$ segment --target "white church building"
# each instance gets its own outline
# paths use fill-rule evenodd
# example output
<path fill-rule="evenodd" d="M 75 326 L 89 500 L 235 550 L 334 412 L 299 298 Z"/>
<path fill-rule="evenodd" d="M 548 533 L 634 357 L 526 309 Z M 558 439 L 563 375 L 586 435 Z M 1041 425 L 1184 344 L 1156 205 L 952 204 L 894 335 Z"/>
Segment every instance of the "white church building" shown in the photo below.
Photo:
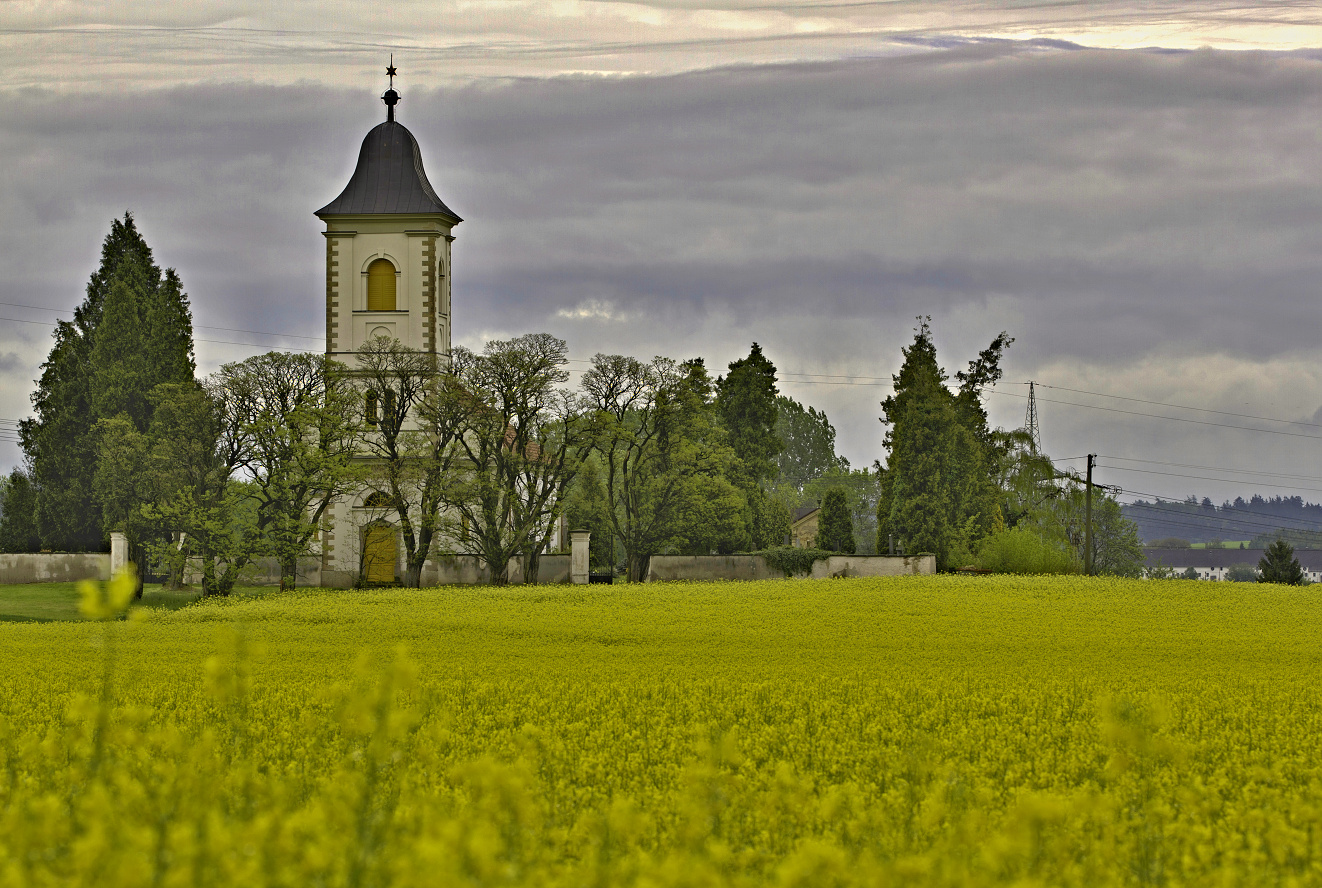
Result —
<path fill-rule="evenodd" d="M 436 356 L 438 368 L 448 368 L 451 348 L 451 247 L 460 217 L 441 200 L 427 178 L 416 138 L 394 117 L 399 94 L 391 87 L 382 98 L 387 107 L 387 120 L 370 130 L 363 141 L 354 173 L 339 196 L 314 214 L 325 224 L 326 266 L 326 356 L 353 367 L 360 348 L 374 337 L 391 337 L 410 347 Z M 372 565 L 370 580 L 385 583 L 402 576 L 403 548 L 396 532 L 366 505 L 367 490 L 333 505 L 322 533 L 321 583 L 347 587 L 357 580 L 364 564 Z M 422 575 L 434 574 L 435 565 L 428 564 Z"/>

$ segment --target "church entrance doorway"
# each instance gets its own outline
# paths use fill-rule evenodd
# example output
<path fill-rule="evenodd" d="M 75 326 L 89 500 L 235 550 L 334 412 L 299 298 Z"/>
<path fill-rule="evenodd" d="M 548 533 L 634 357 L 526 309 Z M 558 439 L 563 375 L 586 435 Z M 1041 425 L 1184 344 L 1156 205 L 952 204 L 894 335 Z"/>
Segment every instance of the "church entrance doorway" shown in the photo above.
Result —
<path fill-rule="evenodd" d="M 393 583 L 396 578 L 397 549 L 396 534 L 393 526 L 377 525 L 366 529 L 364 540 L 364 561 L 363 570 L 365 580 L 370 583 Z"/>

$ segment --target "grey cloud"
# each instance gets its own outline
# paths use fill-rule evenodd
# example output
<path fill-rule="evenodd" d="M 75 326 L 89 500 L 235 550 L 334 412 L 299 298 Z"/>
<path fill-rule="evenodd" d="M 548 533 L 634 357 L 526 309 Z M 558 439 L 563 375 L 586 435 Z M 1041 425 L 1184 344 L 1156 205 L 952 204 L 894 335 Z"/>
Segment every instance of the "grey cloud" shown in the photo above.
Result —
<path fill-rule="evenodd" d="M 430 178 L 443 198 L 464 217 L 455 247 L 456 339 L 547 329 L 567 337 L 576 357 L 599 351 L 705 356 L 718 369 L 757 339 L 786 371 L 887 376 L 917 314 L 933 314 L 944 359 L 955 370 L 1001 328 L 1017 336 L 1009 371 L 1022 380 L 1042 367 L 1111 367 L 1170 352 L 1264 362 L 1281 353 L 1312 354 L 1317 281 L 1322 279 L 1321 63 L 1303 54 L 1059 51 L 987 43 L 908 57 L 727 69 L 664 77 L 515 79 L 406 91 L 400 117 L 420 139 Z M 69 308 L 80 298 L 110 218 L 132 208 L 162 264 L 179 268 L 201 324 L 317 336 L 323 326 L 323 245 L 313 213 L 348 181 L 362 136 L 382 115 L 372 90 L 211 84 L 122 95 L 0 95 L 0 211 L 7 221 L 5 301 Z M 797 398 L 830 406 L 851 460 L 863 465 L 878 455 L 877 388 L 812 386 L 803 378 L 785 382 Z M 1055 415 L 1062 448 L 1096 431 L 1086 419 Z M 203 369 L 253 352 L 235 346 L 200 344 Z M 2 374 L 6 386 L 28 390 L 36 367 Z M 1012 423 L 1023 405 L 1007 397 L 998 415 Z M 1168 447 L 1180 447 L 1190 431 L 1166 429 Z M 252 340 L 235 332 L 198 331 L 203 338 Z M 1289 415 L 1308 415 L 1318 399 L 1311 393 Z"/>

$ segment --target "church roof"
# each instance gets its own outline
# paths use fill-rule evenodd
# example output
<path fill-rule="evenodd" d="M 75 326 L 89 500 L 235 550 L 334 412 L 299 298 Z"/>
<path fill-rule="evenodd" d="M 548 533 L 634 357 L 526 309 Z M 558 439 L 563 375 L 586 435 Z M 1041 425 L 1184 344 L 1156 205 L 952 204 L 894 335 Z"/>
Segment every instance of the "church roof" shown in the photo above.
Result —
<path fill-rule="evenodd" d="M 316 212 L 316 216 L 382 214 L 441 214 L 457 222 L 463 220 L 440 200 L 426 177 L 417 140 L 401 123 L 389 120 L 372 129 L 364 139 L 355 171 L 343 192 L 332 202 Z"/>

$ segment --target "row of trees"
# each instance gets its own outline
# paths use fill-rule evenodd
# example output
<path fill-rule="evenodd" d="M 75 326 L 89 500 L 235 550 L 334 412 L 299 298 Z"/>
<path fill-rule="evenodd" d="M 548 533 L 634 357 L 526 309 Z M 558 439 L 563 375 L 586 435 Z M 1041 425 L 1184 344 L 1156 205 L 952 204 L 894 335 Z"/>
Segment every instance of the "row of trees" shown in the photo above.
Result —
<path fill-rule="evenodd" d="M 438 547 L 481 555 L 500 581 L 511 557 L 522 556 L 532 577 L 561 511 L 570 510 L 572 523 L 599 529 L 608 564 L 622 559 L 632 580 L 641 578 L 654 552 L 730 552 L 784 544 L 791 510 L 823 474 L 848 468 L 833 452 L 834 433 L 824 415 L 778 395 L 775 368 L 758 346 L 714 380 L 700 358 L 686 362 L 598 354 L 576 392 L 566 388 L 566 343 L 543 333 L 489 344 L 480 354 L 456 348 L 450 367 L 388 339 L 369 343 L 352 369 L 319 356 L 272 353 L 229 365 L 202 381 L 195 380 L 189 304 L 176 273 L 157 267 L 130 214 L 114 223 L 74 321 L 60 325 L 33 399 L 36 416 L 21 427 L 28 464 L 6 479 L 0 546 L 10 551 L 103 549 L 112 529 L 128 534 L 132 559 L 180 581 L 191 558 L 200 564 L 206 592 L 226 592 L 251 560 L 266 555 L 279 560 L 284 582 L 293 582 L 298 556 L 315 551 L 322 522 L 335 501 L 366 489 L 368 512 L 397 527 L 403 542 L 406 583 L 417 585 L 426 557 Z"/>
<path fill-rule="evenodd" d="M 319 356 L 272 353 L 229 365 L 199 383 L 194 377 L 190 311 L 176 273 L 157 268 L 130 215 L 115 221 L 74 322 L 61 324 L 33 398 L 36 416 L 21 427 L 28 465 L 7 480 L 0 548 L 101 549 L 109 530 L 126 531 L 134 560 L 180 580 L 190 559 L 201 565 L 205 592 L 226 593 L 253 558 L 276 557 L 285 583 L 293 583 L 298 557 L 314 552 L 331 504 L 366 490 L 367 517 L 395 526 L 403 542 L 404 582 L 418 586 L 424 561 L 437 549 L 480 555 L 501 583 L 511 559 L 520 557 L 533 580 L 558 518 L 593 531 L 593 564 L 624 565 L 630 580 L 642 579 L 652 554 L 753 551 L 785 544 L 792 508 L 821 503 L 818 544 L 836 551 L 934 551 L 942 570 L 984 561 L 1006 566 L 1031 548 L 1039 566 L 1082 562 L 1082 489 L 1078 479 L 1058 473 L 1023 433 L 990 428 L 981 398 L 1001 377 L 1000 360 L 1012 340 L 1003 333 L 951 380 L 938 362 L 928 322 L 922 319 L 883 407 L 885 462 L 858 471 L 835 452 L 835 431 L 824 414 L 778 393 L 775 367 L 758 345 L 714 379 L 703 362 L 597 354 L 575 390 L 568 387 L 566 343 L 545 333 L 488 343 L 481 353 L 455 348 L 450 365 L 384 338 L 365 345 L 352 368 Z M 1113 499 L 1095 503 L 1094 562 L 1102 572 L 1135 573 L 1137 541 Z"/>
<path fill-rule="evenodd" d="M 928 319 L 920 318 L 913 342 L 903 350 L 903 365 L 894 380 L 894 393 L 882 402 L 886 467 L 880 469 L 880 493 L 877 509 L 877 548 L 897 545 L 910 553 L 934 552 L 940 570 L 971 566 L 1018 572 L 1067 572 L 1080 570 L 1085 560 L 1084 481 L 1072 473 L 1059 472 L 1026 432 L 990 428 L 982 400 L 984 393 L 1002 377 L 1000 361 L 1013 340 L 1002 332 L 955 377 L 954 390 L 938 361 Z M 1117 500 L 1094 489 L 1092 559 L 1096 573 L 1141 576 L 1145 561 L 1134 523 L 1124 518 Z"/>

